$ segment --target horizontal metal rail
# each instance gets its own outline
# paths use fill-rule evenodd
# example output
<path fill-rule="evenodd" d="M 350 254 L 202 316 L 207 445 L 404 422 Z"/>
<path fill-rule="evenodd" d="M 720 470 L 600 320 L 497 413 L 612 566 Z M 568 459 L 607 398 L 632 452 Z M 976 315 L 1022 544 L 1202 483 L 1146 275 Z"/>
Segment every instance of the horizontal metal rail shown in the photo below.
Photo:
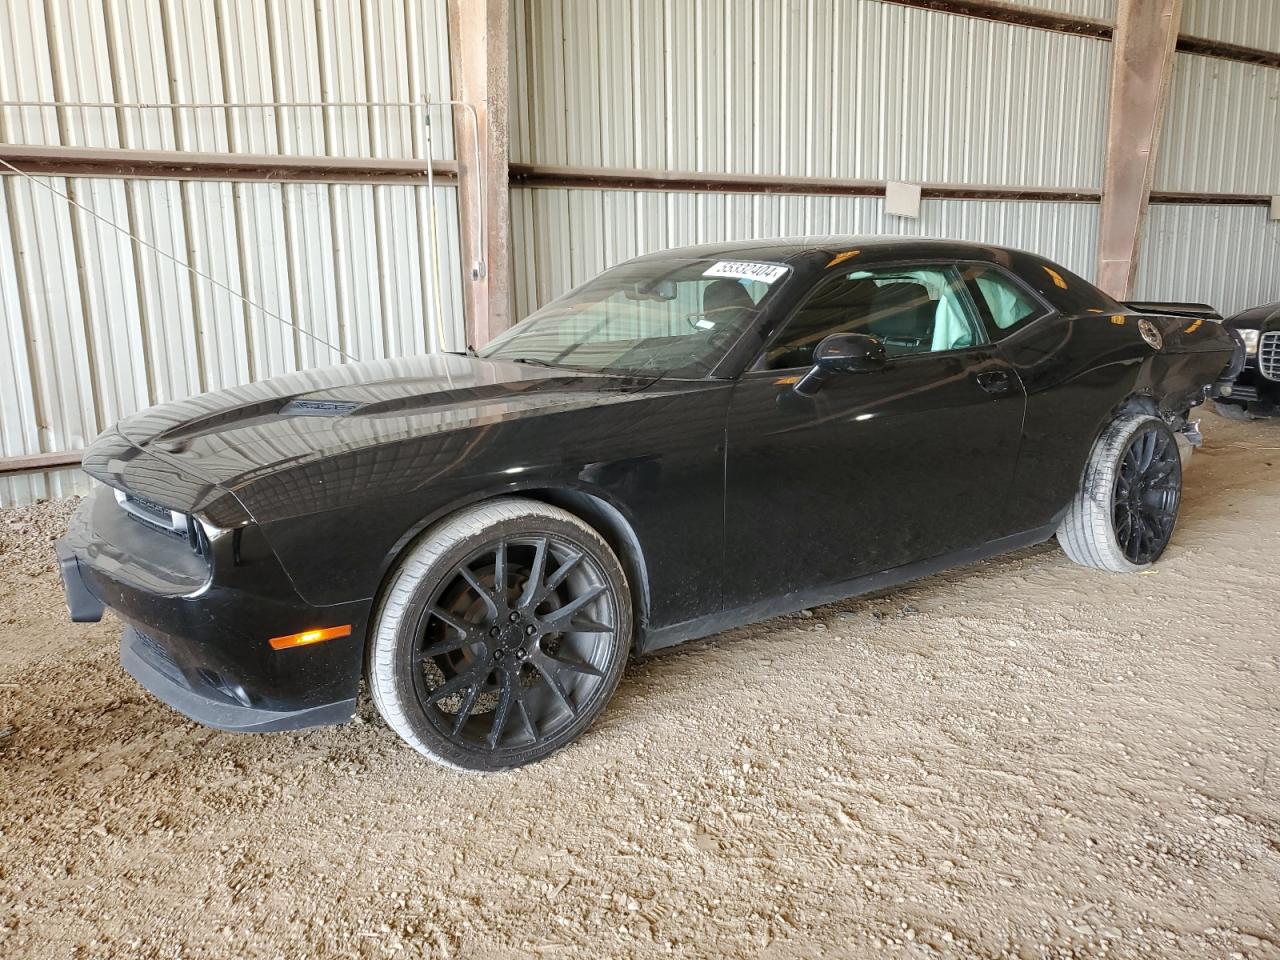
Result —
<path fill-rule="evenodd" d="M 815 196 L 884 196 L 887 181 L 826 179 L 822 178 L 642 169 L 600 168 L 540 164 L 512 163 L 508 167 L 512 187 L 629 190 L 670 192 L 772 194 L 776 193 Z M 971 184 L 923 183 L 921 189 L 924 198 L 963 200 L 1002 200 L 1098 203 L 1101 199 L 1101 189 L 1084 187 L 1057 188 Z M 1270 196 L 1254 194 L 1203 193 L 1152 191 L 1150 202 L 1168 204 L 1270 205 Z"/>
<path fill-rule="evenodd" d="M 136 179 L 424 184 L 428 181 L 425 159 L 313 156 L 293 156 L 24 145 L 0 143 L 0 157 L 25 173 L 34 175 Z M 433 178 L 451 183 L 458 179 L 458 164 L 451 160 L 432 160 Z"/>
<path fill-rule="evenodd" d="M 1029 8 L 996 0 L 883 0 L 897 5 L 1109 41 L 1113 39 L 1114 27 L 1112 23 L 1082 16 Z M 1178 51 L 1213 58 L 1280 68 L 1280 52 L 1187 35 L 1179 35 L 1175 44 Z"/>

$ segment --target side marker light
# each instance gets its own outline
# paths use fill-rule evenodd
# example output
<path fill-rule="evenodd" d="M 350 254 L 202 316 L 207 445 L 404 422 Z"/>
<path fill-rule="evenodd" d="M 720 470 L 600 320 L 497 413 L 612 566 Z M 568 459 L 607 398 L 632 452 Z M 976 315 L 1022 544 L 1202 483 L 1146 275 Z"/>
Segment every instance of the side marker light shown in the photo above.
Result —
<path fill-rule="evenodd" d="M 268 642 L 272 649 L 279 650 L 309 645 L 333 639 L 350 636 L 353 627 L 349 624 L 339 626 L 309 630 L 294 634 L 272 638 Z"/>

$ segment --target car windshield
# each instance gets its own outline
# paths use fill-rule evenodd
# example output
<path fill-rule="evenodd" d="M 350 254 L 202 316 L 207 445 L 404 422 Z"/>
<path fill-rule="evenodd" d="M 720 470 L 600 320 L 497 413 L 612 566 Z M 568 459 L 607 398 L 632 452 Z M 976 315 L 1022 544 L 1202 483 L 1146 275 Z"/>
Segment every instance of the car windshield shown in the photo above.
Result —
<path fill-rule="evenodd" d="M 487 345 L 480 353 L 482 357 L 549 365 L 594 372 L 700 378 L 709 374 L 731 346 L 754 321 L 770 296 L 785 283 L 790 268 L 783 264 L 742 260 L 675 258 L 648 258 L 615 267 L 530 315 Z"/>

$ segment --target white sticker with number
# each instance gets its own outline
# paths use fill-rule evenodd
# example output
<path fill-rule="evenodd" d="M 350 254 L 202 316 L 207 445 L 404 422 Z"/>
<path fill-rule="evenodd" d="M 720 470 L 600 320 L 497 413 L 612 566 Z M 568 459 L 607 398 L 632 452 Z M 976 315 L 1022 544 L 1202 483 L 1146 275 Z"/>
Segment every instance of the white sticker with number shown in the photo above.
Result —
<path fill-rule="evenodd" d="M 752 280 L 768 284 L 773 283 L 785 274 L 788 268 L 782 265 L 767 263 L 740 261 L 719 261 L 704 271 L 704 276 Z"/>

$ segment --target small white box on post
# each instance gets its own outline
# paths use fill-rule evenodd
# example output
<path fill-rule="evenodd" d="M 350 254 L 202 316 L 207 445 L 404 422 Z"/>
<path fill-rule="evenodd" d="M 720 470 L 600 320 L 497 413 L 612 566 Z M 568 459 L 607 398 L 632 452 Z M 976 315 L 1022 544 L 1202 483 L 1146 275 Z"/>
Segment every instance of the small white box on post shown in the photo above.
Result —
<path fill-rule="evenodd" d="M 917 219 L 920 217 L 921 197 L 921 186 L 917 184 L 891 181 L 886 184 L 885 199 L 885 212 L 890 215 L 899 216 Z"/>

